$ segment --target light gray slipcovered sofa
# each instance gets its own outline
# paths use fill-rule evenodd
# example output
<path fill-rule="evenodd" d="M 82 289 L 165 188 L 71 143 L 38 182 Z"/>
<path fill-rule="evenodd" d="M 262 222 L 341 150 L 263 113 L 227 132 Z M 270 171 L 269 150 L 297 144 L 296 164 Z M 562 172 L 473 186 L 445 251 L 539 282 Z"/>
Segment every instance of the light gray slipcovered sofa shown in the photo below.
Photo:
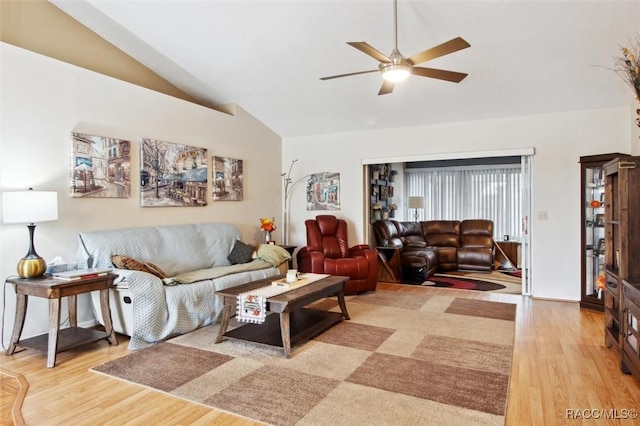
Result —
<path fill-rule="evenodd" d="M 218 321 L 224 306 L 216 295 L 216 291 L 255 280 L 279 275 L 286 267 L 286 262 L 291 256 L 279 246 L 258 245 L 256 258 L 247 263 L 231 265 L 227 258 L 241 234 L 235 224 L 209 223 L 168 226 L 141 227 L 112 230 L 82 232 L 78 234 L 77 260 L 79 265 L 97 268 L 112 268 L 119 276 L 111 293 L 110 301 L 114 327 L 117 332 L 131 336 L 129 349 L 140 349 L 179 334 L 183 334 Z M 148 272 L 115 268 L 111 258 L 115 255 L 127 256 L 141 262 L 149 262 L 161 268 L 172 279 L 164 280 Z M 92 294 L 94 310 L 97 319 L 102 319 L 98 294 Z"/>

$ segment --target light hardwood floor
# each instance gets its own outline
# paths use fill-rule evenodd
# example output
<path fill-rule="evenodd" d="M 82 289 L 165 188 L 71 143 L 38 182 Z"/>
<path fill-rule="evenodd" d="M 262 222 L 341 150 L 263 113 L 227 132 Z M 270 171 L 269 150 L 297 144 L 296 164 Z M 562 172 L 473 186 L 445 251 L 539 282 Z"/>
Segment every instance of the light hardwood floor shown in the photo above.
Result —
<path fill-rule="evenodd" d="M 518 303 L 513 361 L 506 421 L 506 425 L 618 424 L 623 425 L 640 424 L 640 420 L 573 420 L 568 418 L 566 410 L 615 410 L 614 414 L 640 407 L 640 385 L 635 379 L 620 372 L 619 359 L 615 351 L 604 346 L 604 319 L 602 313 L 580 309 L 577 303 L 527 299 L 514 295 L 432 288 L 426 290 L 437 294 L 455 294 L 460 297 Z M 119 425 L 132 424 L 185 425 L 189 424 L 216 425 L 257 425 L 257 423 L 154 391 L 88 371 L 92 367 L 127 354 L 128 339 L 119 335 L 120 346 L 111 347 L 104 341 L 76 350 L 59 354 L 56 367 L 50 370 L 45 367 L 46 355 L 29 350 L 10 356 L 0 356 L 0 368 L 23 375 L 29 386 L 22 410 L 26 425 Z M 6 402 L 11 398 L 12 384 L 2 385 L 2 424 L 11 424 L 10 405 Z M 408 293 L 425 290 L 417 287 L 381 283 L 378 288 Z"/>

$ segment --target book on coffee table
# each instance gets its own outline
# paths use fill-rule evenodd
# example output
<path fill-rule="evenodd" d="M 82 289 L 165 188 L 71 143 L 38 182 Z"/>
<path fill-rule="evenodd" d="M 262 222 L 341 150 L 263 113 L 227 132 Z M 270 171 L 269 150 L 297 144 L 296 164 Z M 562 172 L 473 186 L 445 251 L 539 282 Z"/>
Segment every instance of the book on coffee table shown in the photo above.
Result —
<path fill-rule="evenodd" d="M 73 270 L 69 271 L 59 272 L 52 274 L 53 278 L 65 280 L 77 280 L 93 278 L 106 275 L 112 271 L 112 269 L 106 268 L 87 268 L 85 269 Z"/>

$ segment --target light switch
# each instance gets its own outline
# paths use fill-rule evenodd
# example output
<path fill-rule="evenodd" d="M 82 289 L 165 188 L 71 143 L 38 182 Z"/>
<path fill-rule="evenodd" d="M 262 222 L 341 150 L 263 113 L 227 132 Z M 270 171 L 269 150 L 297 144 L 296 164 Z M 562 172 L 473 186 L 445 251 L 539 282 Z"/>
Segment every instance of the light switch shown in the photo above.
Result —
<path fill-rule="evenodd" d="M 548 219 L 548 212 L 546 211 L 539 211 L 537 212 L 538 220 L 543 221 L 549 220 Z"/>

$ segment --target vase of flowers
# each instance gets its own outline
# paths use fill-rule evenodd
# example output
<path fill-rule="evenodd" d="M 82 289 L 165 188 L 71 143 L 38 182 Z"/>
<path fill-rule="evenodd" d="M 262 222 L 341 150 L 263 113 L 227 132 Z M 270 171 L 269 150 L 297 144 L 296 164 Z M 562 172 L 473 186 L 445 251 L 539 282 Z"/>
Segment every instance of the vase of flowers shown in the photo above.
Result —
<path fill-rule="evenodd" d="M 395 204 L 391 204 L 389 207 L 389 216 L 390 218 L 394 218 L 395 216 L 395 210 L 397 209 L 397 205 Z"/>
<path fill-rule="evenodd" d="M 375 222 L 376 221 L 381 220 L 382 217 L 381 212 L 382 206 L 378 203 L 376 203 L 372 205 L 373 212 L 373 216 L 372 220 Z"/>
<path fill-rule="evenodd" d="M 271 238 L 271 232 L 275 231 L 277 228 L 275 224 L 275 218 L 271 218 L 271 219 L 264 217 L 260 219 L 260 229 L 264 232 L 265 236 L 265 241 L 267 244 L 271 243 L 272 239 Z"/>

